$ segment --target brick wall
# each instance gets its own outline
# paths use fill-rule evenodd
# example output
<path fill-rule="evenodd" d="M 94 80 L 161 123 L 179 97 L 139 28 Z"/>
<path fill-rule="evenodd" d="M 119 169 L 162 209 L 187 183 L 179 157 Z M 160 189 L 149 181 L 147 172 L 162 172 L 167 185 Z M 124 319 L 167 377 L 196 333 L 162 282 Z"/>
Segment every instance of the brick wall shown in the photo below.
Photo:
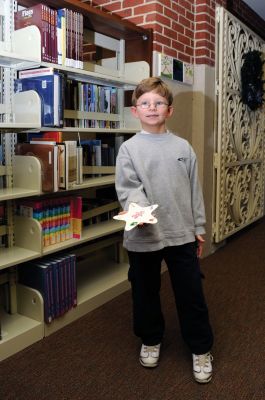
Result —
<path fill-rule="evenodd" d="M 226 7 L 228 0 L 159 0 L 155 1 L 149 0 L 121 0 L 117 1 L 97 0 L 89 0 L 86 2 L 91 5 L 116 14 L 138 25 L 148 28 L 152 28 L 154 36 L 153 49 L 157 51 L 189 63 L 200 64 L 214 65 L 215 55 L 215 9 L 217 4 Z M 249 15 L 249 8 L 240 0 L 234 0 L 233 5 L 237 8 L 239 17 L 241 14 Z"/>

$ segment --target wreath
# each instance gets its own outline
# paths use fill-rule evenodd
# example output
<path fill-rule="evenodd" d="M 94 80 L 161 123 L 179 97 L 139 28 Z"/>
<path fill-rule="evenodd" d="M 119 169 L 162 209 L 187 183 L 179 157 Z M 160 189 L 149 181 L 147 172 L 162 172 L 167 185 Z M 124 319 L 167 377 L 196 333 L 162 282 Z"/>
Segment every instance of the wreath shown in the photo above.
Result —
<path fill-rule="evenodd" d="M 261 107 L 264 101 L 263 94 L 264 96 L 264 91 L 263 87 L 264 81 L 262 80 L 263 70 L 263 66 L 264 62 L 261 57 L 262 53 L 258 50 L 254 50 L 248 52 L 244 54 L 242 58 L 244 61 L 241 70 L 241 92 L 242 102 L 248 106 L 252 111 L 254 111 Z"/>

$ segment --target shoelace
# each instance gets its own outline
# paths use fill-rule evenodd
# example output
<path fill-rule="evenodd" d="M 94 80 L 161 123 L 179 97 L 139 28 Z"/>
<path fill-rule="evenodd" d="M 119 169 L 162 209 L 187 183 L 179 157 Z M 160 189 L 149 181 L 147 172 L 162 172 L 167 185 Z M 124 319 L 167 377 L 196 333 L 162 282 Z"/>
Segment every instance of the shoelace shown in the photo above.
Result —
<path fill-rule="evenodd" d="M 195 355 L 195 363 L 200 367 L 209 367 L 210 363 L 213 359 L 213 355 L 212 357 L 211 353 L 205 353 L 207 354 L 199 355 Z"/>
<path fill-rule="evenodd" d="M 159 346 L 155 345 L 156 346 L 150 346 L 144 345 L 144 351 L 147 352 L 157 352 L 159 350 Z"/>

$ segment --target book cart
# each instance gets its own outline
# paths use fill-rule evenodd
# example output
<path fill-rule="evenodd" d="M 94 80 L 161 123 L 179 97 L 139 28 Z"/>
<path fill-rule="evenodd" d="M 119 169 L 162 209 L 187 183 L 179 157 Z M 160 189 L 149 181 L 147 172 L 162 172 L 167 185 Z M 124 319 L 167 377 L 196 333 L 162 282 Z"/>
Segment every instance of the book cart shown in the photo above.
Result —
<path fill-rule="evenodd" d="M 121 245 L 124 223 L 112 219 L 83 227 L 81 239 L 72 239 L 43 248 L 41 226 L 37 220 L 14 215 L 14 203 L 17 199 L 37 197 L 42 198 L 41 181 L 41 165 L 39 160 L 32 156 L 14 156 L 12 150 L 19 134 L 30 131 L 44 131 L 48 129 L 41 127 L 41 105 L 39 96 L 33 90 L 14 94 L 14 81 L 19 70 L 51 66 L 63 72 L 67 77 L 85 82 L 115 86 L 118 91 L 119 111 L 117 115 L 94 113 L 82 111 L 64 110 L 64 118 L 86 119 L 107 119 L 119 122 L 119 128 L 59 128 L 67 138 L 73 139 L 80 135 L 85 138 L 93 138 L 101 134 L 132 135 L 140 128 L 130 117 L 129 107 L 125 106 L 126 92 L 132 90 L 139 81 L 150 75 L 152 37 L 151 32 L 78 1 L 56 1 L 56 8 L 64 7 L 82 13 L 84 17 L 84 38 L 93 36 L 94 45 L 101 48 L 101 52 L 106 54 L 111 53 L 111 57 L 104 63 L 85 63 L 84 70 L 43 62 L 41 58 L 41 36 L 37 26 L 30 26 L 15 31 L 12 23 L 13 5 L 11 0 L 3 0 L 4 10 L 0 12 L 6 18 L 5 37 L 0 43 L 0 65 L 2 73 L 2 105 L 0 101 L 0 130 L 4 165 L 0 166 L 0 177 L 5 178 L 5 185 L 0 190 L 0 203 L 5 205 L 6 219 L 4 224 L 0 225 L 0 237 L 6 236 L 6 246 L 0 248 L 0 285 L 8 283 L 9 290 L 10 312 L 5 312 L 1 307 L 0 320 L 0 361 L 8 357 L 61 328 L 128 289 L 126 258 Z M 37 260 L 49 254 L 55 254 L 64 249 L 69 249 L 81 259 L 77 263 L 77 306 L 49 324 L 44 323 L 43 298 L 37 290 L 17 283 L 17 274 L 20 264 L 33 260 Z M 94 189 L 114 186 L 115 167 L 83 167 L 84 179 L 82 184 L 73 186 L 68 192 L 92 194 Z M 21 6 L 28 7 L 37 4 L 37 1 L 20 1 Z M 53 8 L 55 2 L 43 1 Z"/>

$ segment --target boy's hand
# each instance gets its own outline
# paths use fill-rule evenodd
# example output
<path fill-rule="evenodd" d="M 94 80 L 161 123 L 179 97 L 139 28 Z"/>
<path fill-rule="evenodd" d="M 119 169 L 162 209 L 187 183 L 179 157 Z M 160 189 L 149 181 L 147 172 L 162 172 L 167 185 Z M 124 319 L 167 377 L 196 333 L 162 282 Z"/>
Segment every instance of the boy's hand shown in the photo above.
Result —
<path fill-rule="evenodd" d="M 203 250 L 203 245 L 205 241 L 201 235 L 196 235 L 197 245 L 198 246 L 197 249 L 197 254 L 198 258 L 201 258 Z"/>
<path fill-rule="evenodd" d="M 122 211 L 117 214 L 119 215 L 126 214 L 128 211 Z M 142 223 L 140 223 L 139 222 L 138 227 L 140 227 L 140 228 L 144 226 L 144 225 L 143 221 Z"/>

